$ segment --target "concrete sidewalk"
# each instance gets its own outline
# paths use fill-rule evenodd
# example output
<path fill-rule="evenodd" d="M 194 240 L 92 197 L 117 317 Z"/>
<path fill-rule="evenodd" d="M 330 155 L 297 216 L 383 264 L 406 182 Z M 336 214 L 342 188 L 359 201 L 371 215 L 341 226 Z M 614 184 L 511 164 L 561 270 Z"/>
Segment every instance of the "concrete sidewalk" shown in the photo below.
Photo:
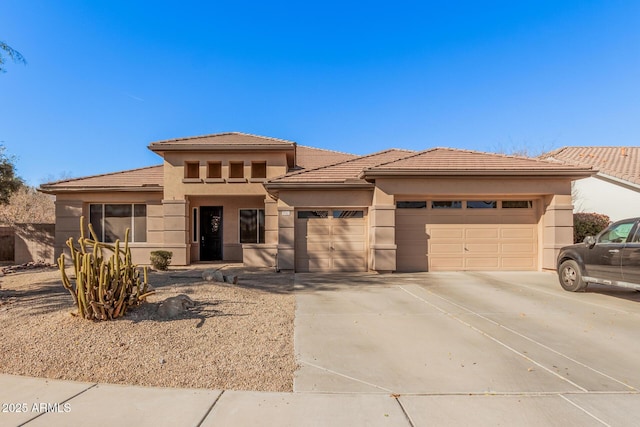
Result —
<path fill-rule="evenodd" d="M 591 394 L 578 393 L 526 395 L 392 395 L 385 393 L 278 393 L 156 388 L 85 383 L 24 377 L 1 374 L 0 379 L 0 426 L 67 426 L 86 425 L 99 426 L 128 425 L 156 427 L 161 426 L 344 426 L 429 426 L 434 425 L 463 426 L 516 425 L 520 426 L 561 425 L 601 426 L 606 425 L 631 425 L 629 414 L 636 412 L 640 404 L 640 394 L 605 393 Z"/>

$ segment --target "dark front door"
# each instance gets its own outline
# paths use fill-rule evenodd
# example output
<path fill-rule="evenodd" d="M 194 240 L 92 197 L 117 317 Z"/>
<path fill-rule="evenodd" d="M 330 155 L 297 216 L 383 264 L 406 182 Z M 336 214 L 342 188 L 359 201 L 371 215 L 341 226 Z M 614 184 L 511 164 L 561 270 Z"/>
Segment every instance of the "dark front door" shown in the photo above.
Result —
<path fill-rule="evenodd" d="M 222 237 L 223 223 L 222 219 L 223 210 L 222 206 L 202 206 L 200 209 L 200 261 L 207 261 L 222 260 Z"/>

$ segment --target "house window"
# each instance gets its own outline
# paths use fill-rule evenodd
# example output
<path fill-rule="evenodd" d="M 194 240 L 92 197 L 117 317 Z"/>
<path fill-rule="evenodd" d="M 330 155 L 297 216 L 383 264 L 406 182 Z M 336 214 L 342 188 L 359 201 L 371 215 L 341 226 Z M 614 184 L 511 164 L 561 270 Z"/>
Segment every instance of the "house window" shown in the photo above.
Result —
<path fill-rule="evenodd" d="M 468 201 L 466 202 L 467 206 L 467 209 L 493 209 L 497 208 L 497 201 Z"/>
<path fill-rule="evenodd" d="M 239 214 L 240 218 L 240 243 L 265 243 L 265 232 L 264 228 L 265 220 L 265 216 L 264 209 L 241 209 Z"/>
<path fill-rule="evenodd" d="M 251 178 L 258 179 L 263 179 L 267 177 L 267 163 L 265 162 L 252 162 L 251 165 Z"/>
<path fill-rule="evenodd" d="M 195 179 L 199 178 L 199 162 L 185 162 L 185 169 L 184 167 L 185 173 L 184 178 L 189 179 Z"/>
<path fill-rule="evenodd" d="M 90 214 L 90 222 L 98 238 L 102 242 L 106 242 L 111 243 L 117 240 L 124 241 L 126 229 L 130 228 L 129 239 L 130 242 L 146 242 L 147 236 L 147 218 L 146 205 L 142 204 L 92 204 L 89 206 Z"/>
<path fill-rule="evenodd" d="M 244 178 L 244 163 L 242 162 L 230 162 L 229 165 L 229 178 L 234 179 L 239 179 Z"/>
<path fill-rule="evenodd" d="M 194 243 L 198 243 L 198 208 L 193 208 L 193 222 L 192 220 L 193 228 L 193 236 L 192 234 L 193 239 L 192 242 Z"/>
<path fill-rule="evenodd" d="M 327 218 L 329 213 L 327 210 L 317 210 L 315 211 L 298 211 L 297 214 L 297 218 L 301 219 L 318 218 Z"/>
<path fill-rule="evenodd" d="M 363 218 L 365 213 L 361 210 L 333 210 L 333 218 Z"/>
<path fill-rule="evenodd" d="M 212 179 L 222 178 L 222 172 L 221 163 L 219 162 L 208 162 L 207 165 L 207 178 Z"/>
<path fill-rule="evenodd" d="M 525 209 L 532 208 L 533 206 L 533 201 L 529 200 L 523 200 L 521 201 L 502 201 L 502 208 L 505 209 L 511 209 L 516 208 Z"/>
<path fill-rule="evenodd" d="M 426 201 L 400 201 L 396 202 L 396 208 L 399 209 L 424 209 L 428 206 L 427 205 Z"/>
<path fill-rule="evenodd" d="M 432 201 L 431 204 L 431 208 L 434 209 L 459 209 L 463 206 L 461 201 Z"/>

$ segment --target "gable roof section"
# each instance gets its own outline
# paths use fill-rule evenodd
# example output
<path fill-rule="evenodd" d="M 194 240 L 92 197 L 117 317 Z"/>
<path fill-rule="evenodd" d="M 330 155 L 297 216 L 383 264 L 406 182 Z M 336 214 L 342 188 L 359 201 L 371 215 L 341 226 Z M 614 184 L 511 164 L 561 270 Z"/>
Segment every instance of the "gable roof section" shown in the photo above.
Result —
<path fill-rule="evenodd" d="M 155 152 L 173 151 L 196 150 L 253 150 L 257 149 L 272 150 L 294 150 L 296 143 L 292 141 L 237 132 L 228 132 L 199 136 L 164 140 L 151 143 L 148 148 Z"/>
<path fill-rule="evenodd" d="M 76 191 L 163 191 L 163 165 L 154 166 L 86 177 L 62 180 L 41 185 L 40 190 L 47 193 L 69 192 Z"/>
<path fill-rule="evenodd" d="M 289 187 L 301 184 L 344 184 L 348 182 L 355 185 L 369 185 L 358 177 L 363 169 L 375 165 L 399 159 L 413 153 L 411 150 L 390 149 L 368 155 L 361 156 L 331 165 L 323 166 L 308 170 L 296 171 L 280 177 L 270 180 L 266 185 L 267 188 Z"/>
<path fill-rule="evenodd" d="M 356 155 L 330 150 L 316 148 L 312 147 L 297 145 L 296 150 L 296 166 L 305 169 L 312 169 L 338 163 L 359 157 Z"/>
<path fill-rule="evenodd" d="M 565 147 L 542 155 L 541 158 L 552 161 L 559 161 L 581 166 L 591 166 L 599 170 L 599 174 L 619 179 L 635 185 L 640 185 L 640 147 L 636 146 L 621 147 L 587 146 L 578 146 L 574 147 Z"/>
<path fill-rule="evenodd" d="M 475 175 L 533 175 L 537 176 L 549 175 L 589 176 L 596 172 L 589 167 L 582 168 L 567 164 L 547 161 L 531 158 L 448 148 L 432 148 L 396 160 L 371 166 L 363 170 L 360 177 L 367 178 L 378 176 L 424 176 L 443 175 L 448 176 Z"/>

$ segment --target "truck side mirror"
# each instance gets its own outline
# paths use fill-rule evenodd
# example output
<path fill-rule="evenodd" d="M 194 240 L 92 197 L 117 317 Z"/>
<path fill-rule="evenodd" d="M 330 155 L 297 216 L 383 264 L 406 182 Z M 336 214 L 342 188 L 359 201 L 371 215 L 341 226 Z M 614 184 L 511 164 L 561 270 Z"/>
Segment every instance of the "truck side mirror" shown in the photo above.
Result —
<path fill-rule="evenodd" d="M 583 242 L 584 242 L 585 246 L 589 247 L 587 248 L 591 248 L 596 245 L 596 240 L 594 236 L 586 236 Z"/>

